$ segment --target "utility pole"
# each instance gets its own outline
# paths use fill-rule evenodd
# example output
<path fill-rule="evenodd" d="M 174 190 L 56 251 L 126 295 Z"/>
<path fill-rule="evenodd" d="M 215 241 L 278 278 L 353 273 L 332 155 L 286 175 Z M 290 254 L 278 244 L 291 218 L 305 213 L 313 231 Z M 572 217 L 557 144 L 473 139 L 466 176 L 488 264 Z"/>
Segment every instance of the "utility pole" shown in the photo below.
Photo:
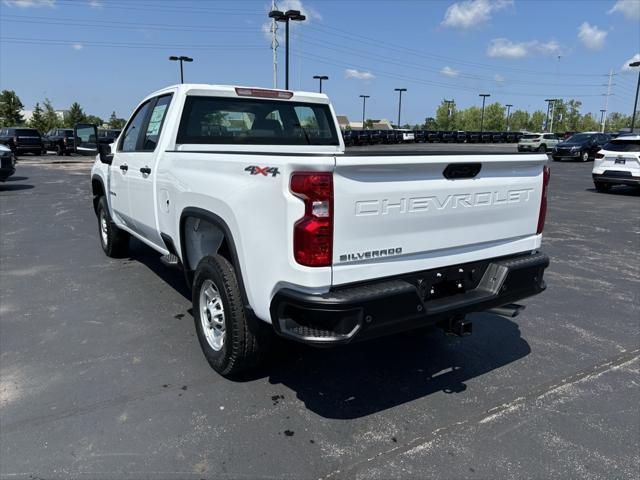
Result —
<path fill-rule="evenodd" d="M 482 97 L 482 104 L 481 123 L 480 130 L 481 134 L 483 132 L 484 120 L 485 103 L 486 97 L 488 97 L 491 95 L 489 94 L 479 94 L 480 97 Z"/>
<path fill-rule="evenodd" d="M 637 105 L 638 101 L 638 95 L 640 91 L 640 70 L 639 70 L 637 83 L 636 92 L 632 117 L 631 125 L 630 129 L 630 133 L 633 133 L 635 125 L 635 121 Z M 640 67 L 640 61 L 636 61 L 629 64 L 630 67 Z"/>
<path fill-rule="evenodd" d="M 557 101 L 559 101 L 559 99 L 552 99 L 551 107 L 551 111 L 550 122 L 549 132 L 553 133 L 553 125 L 555 113 L 555 106 Z"/>
<path fill-rule="evenodd" d="M 601 115 L 600 124 L 603 124 L 604 119 L 604 115 L 606 111 L 605 109 L 600 109 Z"/>
<path fill-rule="evenodd" d="M 614 74 L 613 69 L 611 69 L 609 73 L 608 87 L 605 99 L 604 113 L 602 122 L 601 123 L 601 133 L 604 133 L 605 129 L 606 119 L 606 113 L 608 110 L 608 104 L 609 98 L 611 94 L 612 78 Z"/>
<path fill-rule="evenodd" d="M 360 95 L 360 96 L 363 100 L 363 104 L 362 129 L 365 130 L 365 117 L 366 103 L 366 99 L 370 97 L 369 95 Z"/>
<path fill-rule="evenodd" d="M 551 105 L 554 101 L 554 99 L 545 99 L 545 102 L 547 102 L 547 109 L 544 127 L 544 131 L 549 132 L 549 121 Z"/>
<path fill-rule="evenodd" d="M 513 105 L 511 104 L 507 104 L 506 107 L 507 107 L 506 126 L 506 130 L 507 132 L 511 130 L 509 130 L 510 110 Z"/>
<path fill-rule="evenodd" d="M 278 72 L 277 63 L 277 49 L 279 45 L 277 37 L 278 23 L 275 18 L 272 18 L 270 30 L 271 36 L 271 46 L 273 58 L 273 88 L 277 88 L 277 70 Z M 272 0 L 271 11 L 277 11 L 278 9 L 276 0 Z"/>
<path fill-rule="evenodd" d="M 451 105 L 455 103 L 454 99 L 450 100 L 443 99 L 443 102 L 447 104 L 447 129 L 450 129 L 450 125 L 452 113 Z"/>

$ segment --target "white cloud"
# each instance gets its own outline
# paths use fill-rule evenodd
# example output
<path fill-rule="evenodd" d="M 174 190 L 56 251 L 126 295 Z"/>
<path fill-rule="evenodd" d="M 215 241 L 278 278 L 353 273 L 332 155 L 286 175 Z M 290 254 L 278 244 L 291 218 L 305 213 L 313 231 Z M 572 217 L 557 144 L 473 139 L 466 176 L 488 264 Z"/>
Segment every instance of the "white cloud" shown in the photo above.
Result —
<path fill-rule="evenodd" d="M 635 55 L 630 58 L 626 61 L 624 63 L 621 67 L 621 71 L 624 72 L 637 72 L 639 67 L 630 67 L 629 64 L 631 63 L 640 61 L 640 53 L 636 53 Z"/>
<path fill-rule="evenodd" d="M 291 28 L 297 28 L 297 26 L 302 26 L 313 23 L 315 21 L 322 21 L 322 15 L 316 10 L 303 4 L 301 0 L 285 0 L 278 2 L 278 9 L 283 12 L 290 10 L 297 10 L 301 12 L 301 14 L 306 16 L 306 20 L 301 22 L 294 21 L 290 23 Z M 268 42 L 271 43 L 272 39 L 271 29 L 273 21 L 269 20 L 261 25 L 261 30 Z M 277 41 L 281 46 L 284 42 L 284 24 L 282 23 L 276 22 L 278 28 L 277 31 Z"/>
<path fill-rule="evenodd" d="M 85 47 L 80 43 L 75 43 L 71 45 L 71 48 L 77 51 L 81 50 Z"/>
<path fill-rule="evenodd" d="M 509 6 L 513 5 L 513 0 L 464 0 L 466 1 L 456 2 L 447 8 L 444 18 L 441 24 L 446 27 L 462 28 L 464 29 L 478 26 L 490 20 L 493 12 L 503 9 Z"/>
<path fill-rule="evenodd" d="M 494 77 L 494 81 L 499 84 L 501 84 L 505 82 L 505 77 L 499 74 L 495 74 Z"/>
<path fill-rule="evenodd" d="M 601 30 L 595 25 L 591 26 L 588 22 L 584 22 L 579 28 L 578 37 L 585 47 L 592 50 L 597 50 L 601 49 L 604 45 L 605 40 L 608 34 L 608 32 Z"/>
<path fill-rule="evenodd" d="M 450 77 L 455 77 L 459 76 L 460 72 L 448 66 L 444 66 L 440 71 L 441 74 Z"/>
<path fill-rule="evenodd" d="M 37 7 L 55 7 L 55 0 L 4 0 L 4 4 L 10 7 L 14 7 L 13 6 L 22 8 Z"/>
<path fill-rule="evenodd" d="M 104 5 L 103 1 L 101 0 L 89 0 L 88 5 L 93 8 L 96 8 L 101 9 Z"/>
<path fill-rule="evenodd" d="M 622 13 L 627 19 L 632 20 L 640 20 L 640 0 L 618 0 L 614 5 L 607 13 L 610 14 L 617 12 Z"/>
<path fill-rule="evenodd" d="M 351 78 L 368 81 L 375 79 L 375 75 L 370 72 L 366 71 L 360 71 L 356 69 L 345 69 L 345 78 Z"/>
<path fill-rule="evenodd" d="M 560 44 L 554 40 L 546 42 L 541 42 L 536 40 L 525 42 L 514 42 L 505 38 L 498 38 L 491 40 L 487 49 L 487 56 L 495 58 L 520 59 L 534 54 L 549 55 L 558 55 L 562 50 Z"/>

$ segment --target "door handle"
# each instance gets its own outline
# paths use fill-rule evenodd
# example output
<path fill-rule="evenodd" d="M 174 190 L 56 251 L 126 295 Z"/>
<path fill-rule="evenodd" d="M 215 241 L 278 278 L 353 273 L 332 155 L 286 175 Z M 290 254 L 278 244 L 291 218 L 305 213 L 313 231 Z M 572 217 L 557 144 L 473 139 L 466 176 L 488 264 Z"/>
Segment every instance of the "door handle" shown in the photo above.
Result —
<path fill-rule="evenodd" d="M 121 164 L 119 168 L 123 171 L 127 171 L 128 169 L 128 165 L 125 164 Z"/>
<path fill-rule="evenodd" d="M 151 173 L 151 169 L 147 166 L 140 168 L 140 172 L 147 175 Z"/>

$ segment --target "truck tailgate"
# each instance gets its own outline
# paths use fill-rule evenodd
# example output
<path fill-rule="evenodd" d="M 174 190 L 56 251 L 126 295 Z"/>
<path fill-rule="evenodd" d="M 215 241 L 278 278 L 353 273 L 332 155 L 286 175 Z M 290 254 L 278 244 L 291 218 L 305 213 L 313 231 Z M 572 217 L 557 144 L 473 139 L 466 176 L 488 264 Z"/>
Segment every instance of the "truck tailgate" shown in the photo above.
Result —
<path fill-rule="evenodd" d="M 459 155 L 337 156 L 334 177 L 334 222 L 333 284 L 338 285 L 479 260 L 532 250 L 540 246 L 540 235 L 536 234 L 543 183 L 543 167 L 547 160 L 547 155 L 511 154 L 490 155 Z"/>

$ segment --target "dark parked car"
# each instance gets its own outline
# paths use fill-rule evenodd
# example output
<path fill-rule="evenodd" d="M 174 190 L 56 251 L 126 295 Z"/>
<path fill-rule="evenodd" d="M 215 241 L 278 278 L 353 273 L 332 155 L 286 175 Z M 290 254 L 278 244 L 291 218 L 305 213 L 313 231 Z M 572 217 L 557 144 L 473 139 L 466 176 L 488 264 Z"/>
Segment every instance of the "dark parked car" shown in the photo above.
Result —
<path fill-rule="evenodd" d="M 503 132 L 492 132 L 492 142 L 495 143 L 504 143 L 506 138 L 506 134 Z"/>
<path fill-rule="evenodd" d="M 414 133 L 415 142 L 418 143 L 423 143 L 427 141 L 427 132 L 424 130 L 415 130 Z"/>
<path fill-rule="evenodd" d="M 119 136 L 122 130 L 116 129 L 98 129 L 98 139 L 99 143 L 108 144 L 113 143 Z"/>
<path fill-rule="evenodd" d="M 4 145 L 0 145 L 0 181 L 4 182 L 8 178 L 15 173 L 15 156 L 9 147 Z"/>
<path fill-rule="evenodd" d="M 467 142 L 470 143 L 479 143 L 481 140 L 481 136 L 480 132 L 468 132 L 467 137 Z"/>
<path fill-rule="evenodd" d="M 458 143 L 465 143 L 467 140 L 467 132 L 463 131 L 457 131 L 454 136 L 455 138 L 455 142 Z"/>
<path fill-rule="evenodd" d="M 428 131 L 427 134 L 427 141 L 431 143 L 438 142 L 442 142 L 442 136 L 443 132 L 439 131 Z"/>
<path fill-rule="evenodd" d="M 506 132 L 505 135 L 505 142 L 508 143 L 517 143 L 518 139 L 517 132 Z"/>
<path fill-rule="evenodd" d="M 382 143 L 382 139 L 381 132 L 378 130 L 365 130 L 366 136 L 367 134 L 368 144 L 372 145 Z"/>
<path fill-rule="evenodd" d="M 388 144 L 398 143 L 397 142 L 396 133 L 392 130 L 381 130 L 379 131 L 380 139 L 381 143 Z"/>
<path fill-rule="evenodd" d="M 351 133 L 353 145 L 361 146 L 362 145 L 368 145 L 369 143 L 369 138 L 366 130 L 351 130 Z"/>
<path fill-rule="evenodd" d="M 342 133 L 343 139 L 345 146 L 351 146 L 354 144 L 353 137 L 353 131 L 351 130 L 343 130 Z"/>
<path fill-rule="evenodd" d="M 449 131 L 445 131 L 443 132 L 442 133 L 442 142 L 445 143 L 453 143 L 455 140 L 455 133 L 457 132 Z"/>
<path fill-rule="evenodd" d="M 573 135 L 569 138 L 557 144 L 552 151 L 552 156 L 554 161 L 565 160 L 580 160 L 584 162 L 595 158 L 596 153 L 611 139 L 610 135 L 596 132 L 587 132 L 583 133 L 578 133 Z"/>
<path fill-rule="evenodd" d="M 70 153 L 74 151 L 74 133 L 73 129 L 69 129 L 55 128 L 46 133 L 43 137 L 43 143 L 47 151 L 54 151 L 59 155 L 70 155 Z"/>
<path fill-rule="evenodd" d="M 19 155 L 23 153 L 31 153 L 38 155 L 46 153 L 40 133 L 36 129 L 19 127 L 9 127 L 7 128 L 0 128 L 0 143 L 10 148 L 14 155 Z"/>

